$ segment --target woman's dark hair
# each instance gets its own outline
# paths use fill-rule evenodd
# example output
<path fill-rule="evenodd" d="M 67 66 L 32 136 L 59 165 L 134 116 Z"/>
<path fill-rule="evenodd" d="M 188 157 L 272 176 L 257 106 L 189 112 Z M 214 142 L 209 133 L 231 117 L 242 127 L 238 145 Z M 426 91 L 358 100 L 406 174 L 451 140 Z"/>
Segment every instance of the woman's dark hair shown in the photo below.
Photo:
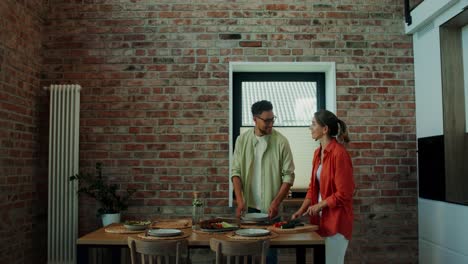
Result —
<path fill-rule="evenodd" d="M 267 111 L 271 111 L 273 108 L 272 103 L 268 101 L 264 100 L 256 102 L 251 106 L 251 111 L 253 116 L 257 116 L 262 114 L 262 112 Z"/>
<path fill-rule="evenodd" d="M 348 143 L 350 140 L 348 134 L 348 130 L 346 124 L 341 120 L 333 113 L 327 110 L 322 109 L 322 110 L 317 111 L 314 115 L 316 121 L 319 125 L 324 126 L 328 126 L 330 133 L 328 134 L 332 137 L 336 137 L 339 143 Z"/>

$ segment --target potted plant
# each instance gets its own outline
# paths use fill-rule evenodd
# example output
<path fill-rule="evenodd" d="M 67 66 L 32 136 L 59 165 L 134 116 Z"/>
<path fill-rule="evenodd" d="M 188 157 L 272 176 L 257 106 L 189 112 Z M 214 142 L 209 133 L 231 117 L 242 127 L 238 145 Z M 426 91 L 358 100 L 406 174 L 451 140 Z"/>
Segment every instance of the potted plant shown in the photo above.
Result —
<path fill-rule="evenodd" d="M 78 194 L 85 194 L 97 200 L 101 206 L 98 210 L 97 214 L 102 217 L 103 225 L 105 226 L 111 223 L 120 222 L 120 212 L 128 208 L 128 200 L 136 190 L 132 189 L 128 189 L 123 193 L 118 192 L 118 186 L 115 184 L 109 184 L 104 181 L 104 177 L 102 175 L 102 163 L 97 162 L 96 165 L 96 170 L 97 176 L 90 173 L 79 173 L 70 177 L 70 181 L 78 181 Z"/>

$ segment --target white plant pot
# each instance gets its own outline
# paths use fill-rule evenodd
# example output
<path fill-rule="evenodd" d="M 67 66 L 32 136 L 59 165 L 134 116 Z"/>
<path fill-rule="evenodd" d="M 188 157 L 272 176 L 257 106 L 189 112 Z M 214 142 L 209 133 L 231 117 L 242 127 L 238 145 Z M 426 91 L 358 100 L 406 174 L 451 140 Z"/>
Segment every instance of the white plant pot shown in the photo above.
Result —
<path fill-rule="evenodd" d="M 120 213 L 116 213 L 114 214 L 103 214 L 102 216 L 102 220 L 103 226 L 105 226 L 109 225 L 113 223 L 119 223 L 120 221 Z"/>

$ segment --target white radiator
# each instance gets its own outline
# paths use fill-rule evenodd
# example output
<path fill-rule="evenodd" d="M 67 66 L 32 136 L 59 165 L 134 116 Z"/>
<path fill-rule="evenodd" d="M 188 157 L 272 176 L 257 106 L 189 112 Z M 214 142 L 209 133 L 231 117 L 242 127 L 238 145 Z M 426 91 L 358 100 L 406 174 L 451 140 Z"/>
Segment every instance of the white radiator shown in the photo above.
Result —
<path fill-rule="evenodd" d="M 44 89 L 50 90 L 50 109 L 48 181 L 48 263 L 76 263 L 76 242 L 78 235 L 78 196 L 76 191 L 77 185 L 76 181 L 69 181 L 69 177 L 78 173 L 79 153 L 79 116 L 80 94 L 81 87 L 78 85 L 52 85 Z"/>

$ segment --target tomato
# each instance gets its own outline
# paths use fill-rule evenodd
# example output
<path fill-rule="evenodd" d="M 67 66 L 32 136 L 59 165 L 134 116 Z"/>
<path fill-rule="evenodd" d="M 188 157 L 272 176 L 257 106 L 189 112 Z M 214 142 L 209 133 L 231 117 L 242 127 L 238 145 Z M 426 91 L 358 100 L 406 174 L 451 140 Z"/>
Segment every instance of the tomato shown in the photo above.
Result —
<path fill-rule="evenodd" d="M 280 228 L 281 226 L 287 223 L 286 221 L 282 221 L 280 222 L 274 223 L 274 227 Z"/>

